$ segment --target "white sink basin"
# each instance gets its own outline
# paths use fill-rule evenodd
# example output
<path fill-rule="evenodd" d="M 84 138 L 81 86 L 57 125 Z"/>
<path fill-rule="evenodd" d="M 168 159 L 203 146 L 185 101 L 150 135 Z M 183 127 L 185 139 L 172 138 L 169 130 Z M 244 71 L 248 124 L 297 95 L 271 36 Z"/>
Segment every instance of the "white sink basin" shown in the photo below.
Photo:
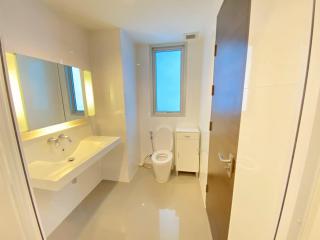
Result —
<path fill-rule="evenodd" d="M 32 187 L 37 188 L 54 191 L 58 191 L 91 166 L 107 153 L 114 148 L 120 143 L 120 137 L 95 136 L 91 136 L 81 141 L 79 145 L 73 154 L 61 161 L 56 162 L 44 161 L 37 161 L 33 162 L 28 165 L 29 172 L 31 179 Z"/>

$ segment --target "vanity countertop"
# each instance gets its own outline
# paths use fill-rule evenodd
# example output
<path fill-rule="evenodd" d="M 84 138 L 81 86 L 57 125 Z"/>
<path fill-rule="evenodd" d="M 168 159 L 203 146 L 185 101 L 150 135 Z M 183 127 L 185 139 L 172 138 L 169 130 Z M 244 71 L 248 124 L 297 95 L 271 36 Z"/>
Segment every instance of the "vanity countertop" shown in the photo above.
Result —
<path fill-rule="evenodd" d="M 82 173 L 91 166 L 98 161 L 106 154 L 114 148 L 120 143 L 120 137 L 98 136 L 91 136 L 82 140 L 72 155 L 60 161 L 53 162 L 47 161 L 36 161 L 29 164 L 28 166 L 31 182 L 32 187 L 41 189 L 54 191 L 58 191 L 68 184 Z"/>

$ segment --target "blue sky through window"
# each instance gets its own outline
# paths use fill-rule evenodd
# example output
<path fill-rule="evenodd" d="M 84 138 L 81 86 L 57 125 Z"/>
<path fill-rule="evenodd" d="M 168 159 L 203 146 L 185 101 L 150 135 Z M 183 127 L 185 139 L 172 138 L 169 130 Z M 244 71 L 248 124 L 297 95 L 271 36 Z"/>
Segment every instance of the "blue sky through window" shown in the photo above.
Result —
<path fill-rule="evenodd" d="M 83 98 L 81 81 L 80 70 L 79 68 L 72 67 L 73 83 L 74 90 L 75 106 L 77 112 L 83 112 L 84 110 L 84 105 Z"/>
<path fill-rule="evenodd" d="M 180 96 L 181 92 L 181 57 L 182 51 L 179 49 L 175 50 L 155 51 L 155 65 L 156 89 L 156 112 L 181 112 L 181 106 L 180 102 L 181 100 Z"/>

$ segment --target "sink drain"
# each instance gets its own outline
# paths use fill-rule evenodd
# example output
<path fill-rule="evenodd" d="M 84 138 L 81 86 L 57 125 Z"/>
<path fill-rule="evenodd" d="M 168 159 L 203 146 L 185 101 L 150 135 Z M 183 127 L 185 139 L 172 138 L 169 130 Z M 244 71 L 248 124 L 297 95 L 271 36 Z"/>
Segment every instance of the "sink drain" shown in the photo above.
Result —
<path fill-rule="evenodd" d="M 68 157 L 68 162 L 72 162 L 76 159 L 73 157 L 69 158 Z"/>

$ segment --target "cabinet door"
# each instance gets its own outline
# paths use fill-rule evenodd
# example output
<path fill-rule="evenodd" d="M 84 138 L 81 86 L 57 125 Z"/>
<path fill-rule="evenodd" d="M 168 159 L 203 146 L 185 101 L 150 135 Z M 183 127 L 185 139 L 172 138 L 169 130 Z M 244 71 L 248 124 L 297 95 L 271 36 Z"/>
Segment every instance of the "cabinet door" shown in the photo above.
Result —
<path fill-rule="evenodd" d="M 177 169 L 178 171 L 197 172 L 199 171 L 199 156 L 198 152 L 199 146 L 199 141 L 196 139 L 189 139 L 185 138 L 187 139 L 179 139 L 177 142 L 178 158 L 177 165 Z"/>

